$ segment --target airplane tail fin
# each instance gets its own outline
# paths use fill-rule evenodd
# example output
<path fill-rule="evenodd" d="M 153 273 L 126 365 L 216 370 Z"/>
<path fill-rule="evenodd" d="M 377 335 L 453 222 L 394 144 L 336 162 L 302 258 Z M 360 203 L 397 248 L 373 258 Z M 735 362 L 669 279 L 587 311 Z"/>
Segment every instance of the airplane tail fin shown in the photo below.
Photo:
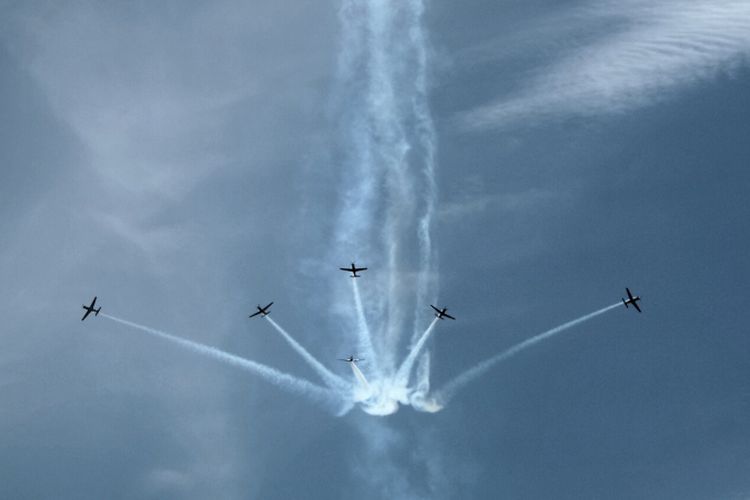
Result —
<path fill-rule="evenodd" d="M 98 315 L 101 310 L 101 305 L 99 308 L 95 310 L 95 316 L 99 316 Z"/>
<path fill-rule="evenodd" d="M 624 304 L 627 309 L 628 307 L 628 302 L 623 298 L 622 297 L 623 304 Z"/>

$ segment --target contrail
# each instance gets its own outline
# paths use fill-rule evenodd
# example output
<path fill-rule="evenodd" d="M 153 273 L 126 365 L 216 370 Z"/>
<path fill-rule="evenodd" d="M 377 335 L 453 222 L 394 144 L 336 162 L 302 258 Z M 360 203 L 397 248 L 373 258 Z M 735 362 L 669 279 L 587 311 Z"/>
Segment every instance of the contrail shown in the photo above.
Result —
<path fill-rule="evenodd" d="M 436 393 L 435 399 L 440 402 L 443 406 L 449 401 L 458 390 L 482 375 L 495 365 L 536 344 L 559 333 L 623 305 L 619 302 L 606 307 L 561 325 L 523 341 L 500 353 L 480 363 L 456 377 L 445 385 L 441 390 Z"/>
<path fill-rule="evenodd" d="M 358 334 L 359 348 L 361 355 L 369 360 L 375 372 L 376 377 L 380 378 L 381 372 L 372 342 L 371 333 L 368 326 L 364 312 L 363 306 L 359 289 L 356 279 L 351 279 L 357 317 L 358 327 Z"/>
<path fill-rule="evenodd" d="M 226 352 L 213 347 L 195 342 L 172 335 L 168 333 L 103 313 L 99 315 L 116 322 L 132 327 L 179 345 L 196 353 L 210 357 L 228 365 L 240 368 L 255 374 L 275 385 L 291 392 L 329 405 L 336 404 L 341 405 L 343 401 L 339 395 L 329 390 L 314 384 L 306 380 L 284 373 L 270 367 Z"/>
<path fill-rule="evenodd" d="M 400 367 L 396 376 L 396 380 L 404 386 L 408 384 L 410 373 L 416 359 L 439 320 L 436 316 L 424 332 L 417 342 L 412 348 L 409 354 Z"/>
<path fill-rule="evenodd" d="M 267 314 L 265 318 L 284 338 L 292 347 L 319 375 L 324 381 L 328 385 L 332 388 L 342 390 L 348 385 L 342 378 L 332 373 L 325 367 L 294 339 Z"/>

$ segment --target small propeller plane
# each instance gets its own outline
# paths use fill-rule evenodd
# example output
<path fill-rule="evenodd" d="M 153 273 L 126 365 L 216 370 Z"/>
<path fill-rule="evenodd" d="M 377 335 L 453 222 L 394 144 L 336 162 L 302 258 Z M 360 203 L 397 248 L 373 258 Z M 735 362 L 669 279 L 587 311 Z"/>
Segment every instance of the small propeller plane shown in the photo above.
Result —
<path fill-rule="evenodd" d="M 350 272 L 352 273 L 349 277 L 355 278 L 360 277 L 360 275 L 356 273 L 359 271 L 363 271 L 367 270 L 367 267 L 363 267 L 357 268 L 353 262 L 352 261 L 351 266 L 352 267 L 346 268 L 338 268 L 341 270 L 346 272 Z"/>
<path fill-rule="evenodd" d="M 101 310 L 101 306 L 97 309 L 95 309 L 95 304 L 97 299 L 96 295 L 89 306 L 83 305 L 82 304 L 82 308 L 86 311 L 81 320 L 82 321 L 86 319 L 89 315 L 90 313 L 94 312 L 95 316 L 97 316 Z"/>
<path fill-rule="evenodd" d="M 270 312 L 269 308 L 273 305 L 273 301 L 264 307 L 259 306 L 261 305 L 257 305 L 257 307 L 258 311 L 248 316 L 251 318 L 260 315 L 263 317 L 267 316 Z"/>
<path fill-rule="evenodd" d="M 350 363 L 354 363 L 365 360 L 363 359 L 365 358 L 357 358 L 353 355 L 351 355 L 346 358 L 338 358 L 338 360 Z"/>
<path fill-rule="evenodd" d="M 447 318 L 454 320 L 456 319 L 456 318 L 448 314 L 447 313 L 447 308 L 438 309 L 438 308 L 433 305 L 430 305 L 435 312 L 435 316 L 442 320 L 442 319 Z"/>
<path fill-rule="evenodd" d="M 640 308 L 637 303 L 642 298 L 639 296 L 634 296 L 629 289 L 630 288 L 626 288 L 627 296 L 628 294 L 628 299 L 622 298 L 622 301 L 627 309 L 629 304 L 632 304 L 636 310 L 640 313 L 642 312 Z"/>

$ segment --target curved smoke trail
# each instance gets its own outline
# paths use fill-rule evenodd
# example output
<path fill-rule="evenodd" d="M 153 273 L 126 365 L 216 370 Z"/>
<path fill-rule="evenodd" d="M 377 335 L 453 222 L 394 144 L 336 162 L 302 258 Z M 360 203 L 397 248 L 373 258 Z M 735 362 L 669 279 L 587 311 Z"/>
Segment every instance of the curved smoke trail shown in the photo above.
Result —
<path fill-rule="evenodd" d="M 455 394 L 459 390 L 485 373 L 497 364 L 538 343 L 570 328 L 607 312 L 623 305 L 619 302 L 601 309 L 551 329 L 528 339 L 480 363 L 456 377 L 435 394 L 435 398 L 443 407 Z"/>
<path fill-rule="evenodd" d="M 110 315 L 102 313 L 99 315 L 116 322 L 134 328 L 181 346 L 199 354 L 210 357 L 225 364 L 245 370 L 255 374 L 275 385 L 290 392 L 307 398 L 331 408 L 335 408 L 334 412 L 338 414 L 344 414 L 352 405 L 338 394 L 314 384 L 308 381 L 279 371 L 270 367 L 226 352 L 213 347 L 195 342 L 158 330 Z"/>
<path fill-rule="evenodd" d="M 431 413 L 435 413 L 443 409 L 443 405 L 439 404 L 434 398 L 429 398 L 430 386 L 429 376 L 430 368 L 430 356 L 428 351 L 420 357 L 416 372 L 416 385 L 414 390 L 410 397 L 410 402 L 414 410 Z"/>

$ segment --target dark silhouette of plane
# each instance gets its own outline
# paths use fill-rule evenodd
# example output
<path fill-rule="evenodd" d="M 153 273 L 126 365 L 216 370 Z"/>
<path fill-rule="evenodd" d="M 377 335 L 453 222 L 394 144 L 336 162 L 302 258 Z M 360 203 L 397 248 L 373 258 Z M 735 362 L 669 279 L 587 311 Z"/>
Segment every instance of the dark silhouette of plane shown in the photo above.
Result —
<path fill-rule="evenodd" d="M 363 361 L 365 359 L 363 358 L 357 358 L 353 355 L 351 355 L 346 358 L 338 358 L 338 360 L 350 363 L 355 363 L 359 361 Z"/>
<path fill-rule="evenodd" d="M 341 270 L 347 272 L 349 272 L 353 273 L 349 277 L 355 278 L 361 276 L 356 272 L 360 271 L 364 271 L 368 269 L 365 267 L 357 268 L 353 262 L 352 262 L 350 268 L 338 268 Z"/>
<path fill-rule="evenodd" d="M 447 318 L 454 320 L 456 319 L 456 318 L 446 313 L 447 309 L 447 308 L 438 309 L 438 308 L 433 305 L 430 305 L 435 312 L 435 316 L 442 320 L 442 319 Z"/>
<path fill-rule="evenodd" d="M 632 304 L 636 310 L 640 313 L 642 312 L 640 308 L 637 303 L 642 298 L 639 296 L 633 296 L 633 295 L 629 289 L 630 288 L 626 288 L 627 296 L 628 294 L 628 299 L 622 298 L 622 301 L 627 309 L 629 304 Z"/>
<path fill-rule="evenodd" d="M 249 318 L 256 317 L 254 316 L 260 315 L 264 317 L 270 313 L 270 312 L 269 308 L 273 305 L 273 301 L 264 307 L 259 306 L 261 305 L 257 305 L 257 307 L 258 311 L 253 314 L 249 315 Z"/>
<path fill-rule="evenodd" d="M 101 306 L 97 309 L 95 309 L 95 304 L 97 299 L 96 295 L 89 306 L 83 305 L 82 304 L 82 308 L 86 311 L 81 320 L 82 321 L 86 319 L 89 315 L 90 313 L 94 312 L 95 316 L 97 316 L 101 310 Z"/>

